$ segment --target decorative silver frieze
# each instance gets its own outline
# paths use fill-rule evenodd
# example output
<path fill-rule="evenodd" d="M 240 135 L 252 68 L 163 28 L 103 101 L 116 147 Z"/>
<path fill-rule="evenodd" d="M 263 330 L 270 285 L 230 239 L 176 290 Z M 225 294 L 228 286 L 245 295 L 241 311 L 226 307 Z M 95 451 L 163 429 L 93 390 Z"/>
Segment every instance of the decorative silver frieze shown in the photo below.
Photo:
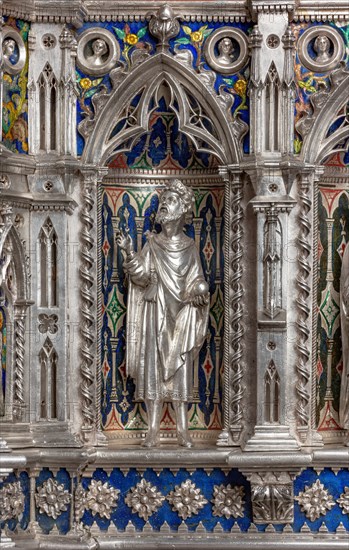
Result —
<path fill-rule="evenodd" d="M 327 72 L 335 68 L 344 55 L 344 44 L 341 35 L 332 27 L 324 25 L 307 28 L 298 40 L 298 54 L 301 62 L 304 66 L 312 71 L 319 73 Z M 316 56 L 310 54 L 311 49 Z"/>
<path fill-rule="evenodd" d="M 59 483 L 54 478 L 49 478 L 37 490 L 35 497 L 36 506 L 41 514 L 45 514 L 54 519 L 57 519 L 61 514 L 67 510 L 71 500 L 71 496 L 68 490 L 65 489 L 64 485 Z"/>
<path fill-rule="evenodd" d="M 213 516 L 225 517 L 227 520 L 231 517 L 236 518 L 244 516 L 244 486 L 232 486 L 229 484 L 226 486 L 222 484 L 218 486 L 214 485 L 212 504 L 213 502 Z"/>
<path fill-rule="evenodd" d="M 344 491 L 340 496 L 340 498 L 336 501 L 342 510 L 342 513 L 345 514 L 349 514 L 349 487 L 345 487 L 344 490 Z"/>
<path fill-rule="evenodd" d="M 25 498 L 19 481 L 4 484 L 0 491 L 0 521 L 6 521 L 12 519 L 18 519 L 24 510 L 24 506 Z M 0 544 L 1 547 L 1 541 Z"/>
<path fill-rule="evenodd" d="M 207 63 L 213 69 L 219 73 L 227 75 L 231 75 L 236 73 L 243 68 L 247 61 L 248 57 L 248 41 L 245 33 L 239 29 L 231 27 L 222 27 L 213 32 L 205 41 L 204 52 Z"/>
<path fill-rule="evenodd" d="M 173 511 L 177 512 L 179 516 L 184 520 L 198 513 L 208 502 L 202 494 L 200 489 L 190 480 L 183 481 L 180 486 L 177 485 L 174 490 L 170 492 L 168 496 L 166 497 L 172 507 Z"/>
<path fill-rule="evenodd" d="M 101 517 L 110 518 L 113 508 L 115 508 L 119 497 L 120 490 L 114 488 L 107 482 L 97 481 L 92 478 L 89 488 L 86 493 L 84 500 L 85 507 L 90 509 L 93 515 L 97 514 Z"/>
<path fill-rule="evenodd" d="M 109 72 L 116 64 L 120 57 L 120 47 L 114 35 L 106 29 L 100 27 L 90 28 L 83 32 L 79 38 L 77 50 L 77 65 L 85 74 L 95 76 L 100 76 Z"/>
<path fill-rule="evenodd" d="M 305 486 L 305 490 L 300 492 L 294 499 L 299 503 L 302 512 L 304 512 L 307 518 L 314 521 L 324 515 L 335 506 L 335 502 L 332 496 L 327 489 L 326 490 L 318 478 L 311 486 Z"/>
<path fill-rule="evenodd" d="M 142 479 L 139 483 L 128 492 L 125 498 L 125 503 L 131 508 L 133 513 L 137 513 L 142 518 L 146 521 L 148 521 L 149 517 L 159 509 L 165 499 L 161 492 L 157 490 L 157 488 L 149 482 L 144 479 Z"/>

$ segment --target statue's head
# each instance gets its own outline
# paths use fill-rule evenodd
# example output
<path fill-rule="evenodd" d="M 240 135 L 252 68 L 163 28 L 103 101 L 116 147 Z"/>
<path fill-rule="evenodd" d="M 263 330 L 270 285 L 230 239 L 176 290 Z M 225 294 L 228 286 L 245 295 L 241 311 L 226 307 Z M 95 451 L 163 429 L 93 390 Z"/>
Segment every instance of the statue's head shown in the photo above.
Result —
<path fill-rule="evenodd" d="M 177 220 L 183 215 L 185 219 L 185 223 L 190 223 L 192 218 L 192 211 L 194 200 L 194 195 L 193 190 L 182 183 L 179 179 L 171 179 L 166 184 L 166 189 L 160 194 L 158 213 L 157 211 L 156 222 L 161 223 Z"/>

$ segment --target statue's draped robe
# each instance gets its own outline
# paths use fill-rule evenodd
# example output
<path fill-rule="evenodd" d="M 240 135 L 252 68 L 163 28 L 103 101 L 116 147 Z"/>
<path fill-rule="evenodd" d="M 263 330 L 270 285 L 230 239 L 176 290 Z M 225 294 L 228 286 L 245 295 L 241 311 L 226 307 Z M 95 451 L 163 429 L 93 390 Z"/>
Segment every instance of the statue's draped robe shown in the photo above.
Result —
<path fill-rule="evenodd" d="M 342 345 L 343 365 L 341 384 L 339 416 L 340 426 L 346 429 L 349 429 L 349 243 L 348 243 L 345 250 L 342 261 L 342 266 L 340 284 L 340 296 L 341 318 Z"/>
<path fill-rule="evenodd" d="M 135 379 L 137 399 L 161 399 L 189 401 L 192 397 L 193 360 L 200 350 L 206 336 L 209 311 L 209 304 L 198 308 L 191 304 L 193 287 L 199 281 L 204 281 L 200 259 L 194 241 L 183 233 L 178 240 L 173 241 L 162 234 L 148 234 L 148 240 L 141 252 L 136 254 L 130 261 L 124 263 L 124 267 L 129 276 L 129 287 L 127 313 L 126 360 L 127 373 Z"/>

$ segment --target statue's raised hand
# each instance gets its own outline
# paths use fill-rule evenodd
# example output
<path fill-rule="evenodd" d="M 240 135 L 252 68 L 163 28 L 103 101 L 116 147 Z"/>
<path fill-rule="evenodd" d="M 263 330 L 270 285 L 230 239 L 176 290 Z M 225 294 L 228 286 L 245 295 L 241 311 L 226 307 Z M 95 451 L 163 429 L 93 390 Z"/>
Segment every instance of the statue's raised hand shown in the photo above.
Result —
<path fill-rule="evenodd" d="M 118 246 L 123 250 L 125 251 L 128 256 L 132 254 L 134 250 L 133 248 L 133 244 L 132 239 L 129 233 L 124 233 L 121 229 L 117 229 L 115 233 L 115 241 Z"/>

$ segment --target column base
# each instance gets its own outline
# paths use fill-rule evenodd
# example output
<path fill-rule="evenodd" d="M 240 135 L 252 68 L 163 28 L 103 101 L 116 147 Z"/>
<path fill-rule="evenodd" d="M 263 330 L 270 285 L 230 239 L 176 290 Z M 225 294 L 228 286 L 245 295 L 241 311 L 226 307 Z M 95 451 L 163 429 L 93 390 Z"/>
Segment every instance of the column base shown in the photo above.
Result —
<path fill-rule="evenodd" d="M 257 427 L 256 425 L 254 434 L 247 442 L 244 448 L 244 451 L 295 451 L 300 448 L 297 442 L 293 436 L 291 436 L 288 426 L 276 425 L 262 425 Z"/>

